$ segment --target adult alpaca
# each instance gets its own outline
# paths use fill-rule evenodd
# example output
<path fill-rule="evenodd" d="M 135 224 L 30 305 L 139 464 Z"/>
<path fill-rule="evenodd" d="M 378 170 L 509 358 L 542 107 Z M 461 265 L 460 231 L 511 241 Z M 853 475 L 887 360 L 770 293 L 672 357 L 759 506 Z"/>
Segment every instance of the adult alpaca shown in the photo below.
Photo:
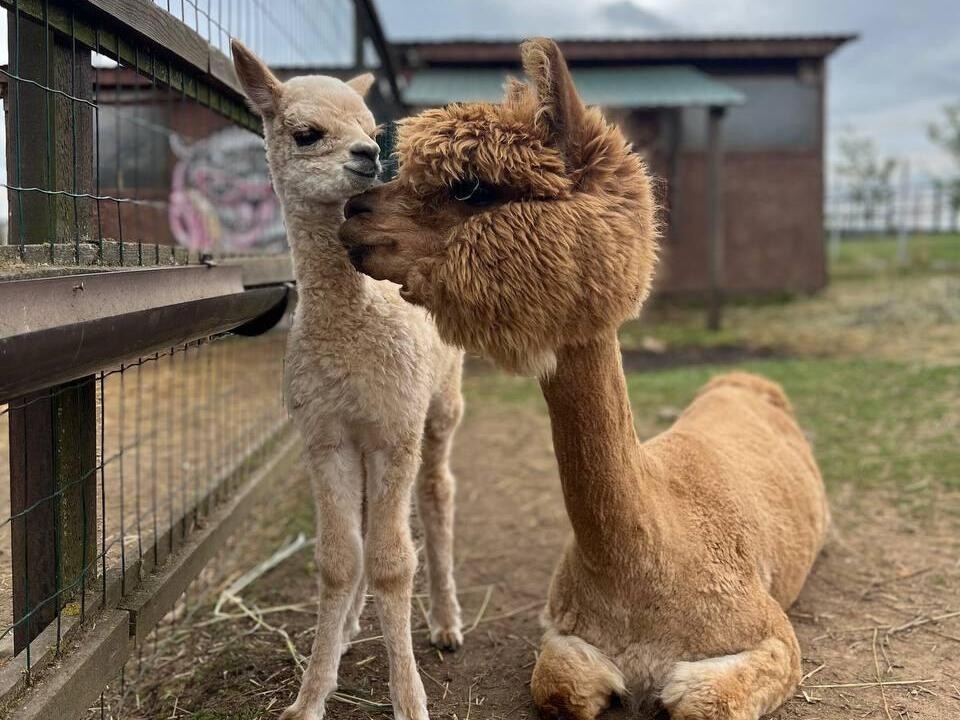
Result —
<path fill-rule="evenodd" d="M 236 71 L 252 106 L 263 118 L 266 153 L 273 184 L 281 202 L 293 257 L 299 299 L 289 338 L 285 367 L 285 393 L 290 411 L 304 439 L 316 505 L 319 600 L 317 628 L 310 659 L 296 702 L 281 715 L 284 720 L 320 720 L 327 696 L 335 689 L 340 656 L 358 629 L 368 579 L 375 597 L 388 653 L 391 698 L 396 719 L 427 720 L 426 697 L 413 654 L 410 623 L 411 597 L 416 558 L 409 527 L 410 494 L 414 484 L 424 529 L 430 594 L 431 641 L 440 647 L 454 650 L 462 641 L 460 612 L 453 577 L 453 477 L 448 466 L 452 436 L 462 414 L 461 381 L 462 353 L 443 343 L 425 312 L 402 301 L 395 286 L 371 280 L 355 271 L 337 237 L 346 199 L 375 183 L 379 168 L 375 121 L 361 98 L 374 80 L 369 73 L 345 82 L 324 76 L 303 76 L 281 83 L 252 52 L 234 39 L 232 49 Z M 362 534 L 364 504 L 366 508 L 366 537 Z"/>
<path fill-rule="evenodd" d="M 742 373 L 723 375 L 707 384 L 670 430 L 642 444 L 635 434 L 616 333 L 619 324 L 635 314 L 648 293 L 657 251 L 653 206 L 646 168 L 616 127 L 608 125 L 598 110 L 584 108 L 557 45 L 539 38 L 521 46 L 529 85 L 512 82 L 502 105 L 466 104 L 427 111 L 403 123 L 398 141 L 399 179 L 350 200 L 341 236 L 357 266 L 370 275 L 400 283 L 403 297 L 432 311 L 444 339 L 488 355 L 508 370 L 537 373 L 548 405 L 563 492 L 574 534 L 554 575 L 544 616 L 546 631 L 531 683 L 535 703 L 545 715 L 586 720 L 596 717 L 615 693 L 652 710 L 659 700 L 675 720 L 754 720 L 789 698 L 800 678 L 800 651 L 784 609 L 796 598 L 822 543 L 829 516 L 819 470 L 782 390 L 769 380 Z"/>

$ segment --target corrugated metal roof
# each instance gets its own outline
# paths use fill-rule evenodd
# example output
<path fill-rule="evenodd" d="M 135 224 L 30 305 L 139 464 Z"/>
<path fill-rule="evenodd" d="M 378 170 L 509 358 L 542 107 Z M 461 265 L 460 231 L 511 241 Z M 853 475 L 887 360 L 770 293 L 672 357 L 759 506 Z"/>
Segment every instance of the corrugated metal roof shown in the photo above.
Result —
<path fill-rule="evenodd" d="M 741 92 L 690 66 L 670 66 L 575 68 L 571 70 L 577 88 L 586 105 L 623 108 L 661 108 L 699 106 L 726 106 L 742 104 L 746 98 Z M 405 103 L 414 106 L 435 106 L 457 101 L 500 102 L 508 71 L 494 68 L 431 68 L 415 72 L 403 93 Z"/>

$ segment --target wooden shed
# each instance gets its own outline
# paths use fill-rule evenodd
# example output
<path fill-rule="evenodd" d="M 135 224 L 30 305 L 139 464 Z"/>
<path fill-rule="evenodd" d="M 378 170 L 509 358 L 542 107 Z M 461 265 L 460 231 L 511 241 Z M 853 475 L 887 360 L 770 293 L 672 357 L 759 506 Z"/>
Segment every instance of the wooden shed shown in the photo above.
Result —
<path fill-rule="evenodd" d="M 623 127 L 658 179 L 664 226 L 664 257 L 658 280 L 661 293 L 706 294 L 716 284 L 723 293 L 744 295 L 816 291 L 827 284 L 823 215 L 826 59 L 854 35 L 809 37 L 690 38 L 645 40 L 565 40 L 560 43 L 585 102 L 602 106 Z M 394 43 L 405 101 L 412 109 L 455 101 L 500 99 L 505 75 L 521 73 L 517 39 L 406 42 Z"/>

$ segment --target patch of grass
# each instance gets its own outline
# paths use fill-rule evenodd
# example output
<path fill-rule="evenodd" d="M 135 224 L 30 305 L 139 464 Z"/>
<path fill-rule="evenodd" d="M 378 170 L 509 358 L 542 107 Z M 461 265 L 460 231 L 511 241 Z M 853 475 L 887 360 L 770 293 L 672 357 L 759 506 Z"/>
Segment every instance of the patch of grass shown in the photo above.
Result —
<path fill-rule="evenodd" d="M 827 484 L 850 482 L 862 487 L 890 483 L 903 487 L 923 483 L 960 488 L 960 446 L 955 442 L 960 425 L 960 374 L 955 367 L 925 367 L 905 364 L 851 360 L 805 360 L 750 362 L 743 367 L 781 382 L 793 402 L 801 423 L 811 438 Z M 656 415 L 656 407 L 684 407 L 699 387 L 711 376 L 725 369 L 714 367 L 700 367 L 629 376 L 629 387 L 638 417 Z M 670 423 L 661 420 L 654 429 L 663 429 Z"/>
<path fill-rule="evenodd" d="M 960 268 L 960 234 L 927 235 L 917 234 L 907 237 L 907 262 L 901 266 L 898 255 L 898 238 L 890 235 L 842 238 L 839 243 L 839 250 L 830 263 L 830 274 L 832 279 L 860 278 L 893 273 L 919 273 L 955 271 Z"/>
<path fill-rule="evenodd" d="M 704 309 L 690 306 L 673 306 L 665 305 L 646 312 L 640 320 L 629 322 L 623 325 L 620 332 L 620 338 L 623 348 L 642 349 L 647 338 L 653 338 L 671 348 L 701 347 L 708 348 L 747 344 L 750 338 L 741 327 L 728 323 L 720 331 L 708 331 L 705 326 L 706 313 Z"/>
<path fill-rule="evenodd" d="M 956 366 L 932 367 L 893 362 L 827 359 L 746 362 L 741 368 L 762 374 L 782 384 L 793 402 L 802 427 L 808 432 L 827 484 L 831 486 L 849 482 L 861 487 L 886 485 L 904 488 L 920 485 L 960 488 L 960 443 L 956 441 L 960 427 L 960 373 Z M 654 372 L 628 374 L 628 385 L 639 431 L 647 437 L 668 427 L 675 410 L 684 408 L 709 378 L 730 368 L 711 366 L 698 366 Z M 464 381 L 468 403 L 522 404 L 546 412 L 536 380 L 494 374 L 470 376 Z"/>
<path fill-rule="evenodd" d="M 624 348 L 639 349 L 650 346 L 650 337 L 667 350 L 699 348 L 709 349 L 727 345 L 749 348 L 775 349 L 783 353 L 810 356 L 853 357 L 905 361 L 955 362 L 960 344 L 960 272 L 954 273 L 877 276 L 833 282 L 825 291 L 815 296 L 798 298 L 788 304 L 730 304 L 725 311 L 723 330 L 714 334 L 704 328 L 704 314 L 701 309 L 665 304 L 651 307 L 639 320 L 625 325 L 620 333 Z"/>

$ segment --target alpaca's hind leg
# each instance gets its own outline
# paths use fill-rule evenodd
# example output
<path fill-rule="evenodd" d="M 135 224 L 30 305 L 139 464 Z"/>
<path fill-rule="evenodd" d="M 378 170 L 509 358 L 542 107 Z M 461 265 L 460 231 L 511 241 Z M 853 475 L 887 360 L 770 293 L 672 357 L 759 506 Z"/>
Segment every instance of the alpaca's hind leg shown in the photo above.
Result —
<path fill-rule="evenodd" d="M 317 625 L 311 654 L 296 701 L 282 716 L 282 720 L 318 720 L 323 717 L 326 698 L 335 689 L 342 642 L 342 633 L 354 594 L 362 576 L 362 544 L 361 531 L 363 472 L 360 454 L 348 442 L 333 446 L 313 446 L 308 448 L 307 461 L 311 464 L 317 528 L 315 551 L 319 591 Z"/>
<path fill-rule="evenodd" d="M 532 695 L 537 708 L 543 717 L 559 720 L 593 720 L 608 706 L 614 695 L 622 695 L 625 691 L 623 675 L 610 659 L 595 647 L 578 637 L 570 635 L 561 635 L 548 630 L 543 640 L 531 682 Z"/>
<path fill-rule="evenodd" d="M 457 597 L 453 569 L 455 481 L 450 469 L 450 454 L 453 436 L 462 413 L 462 400 L 459 388 L 459 373 L 455 385 L 436 398 L 431 405 L 425 425 L 422 443 L 422 462 L 417 483 L 417 496 L 418 510 L 424 529 L 430 602 L 429 617 L 431 640 L 434 645 L 442 649 L 455 650 L 462 644 L 461 613 Z"/>
<path fill-rule="evenodd" d="M 774 618 L 769 636 L 752 649 L 740 653 L 693 662 L 680 662 L 675 665 L 667 684 L 661 694 L 661 701 L 670 712 L 671 720 L 756 720 L 765 714 L 773 711 L 792 695 L 800 679 L 800 651 L 794 631 L 782 610 L 771 601 L 770 616 Z"/>
<path fill-rule="evenodd" d="M 346 654 L 350 648 L 352 642 L 361 631 L 360 620 L 367 600 L 367 582 L 365 574 L 361 574 L 361 578 L 354 593 L 351 605 L 343 629 L 341 654 Z M 366 536 L 366 508 L 365 497 L 366 489 L 364 484 L 364 497 L 361 510 L 361 525 L 362 537 Z"/>
<path fill-rule="evenodd" d="M 351 641 L 355 639 L 360 630 L 360 620 L 366 601 L 367 585 L 365 579 L 361 579 L 354 594 L 350 609 L 347 616 L 343 629 L 342 650 L 344 654 L 349 650 Z"/>
<path fill-rule="evenodd" d="M 366 574 L 374 595 L 388 657 L 390 695 L 396 720 L 428 720 L 425 691 L 416 667 L 411 636 L 411 604 L 414 574 L 416 569 L 416 554 L 410 531 L 410 507 L 411 493 L 418 467 L 419 454 L 415 439 L 407 445 L 393 448 L 389 452 L 375 451 L 367 455 L 367 501 L 368 523 L 364 549 Z"/>

